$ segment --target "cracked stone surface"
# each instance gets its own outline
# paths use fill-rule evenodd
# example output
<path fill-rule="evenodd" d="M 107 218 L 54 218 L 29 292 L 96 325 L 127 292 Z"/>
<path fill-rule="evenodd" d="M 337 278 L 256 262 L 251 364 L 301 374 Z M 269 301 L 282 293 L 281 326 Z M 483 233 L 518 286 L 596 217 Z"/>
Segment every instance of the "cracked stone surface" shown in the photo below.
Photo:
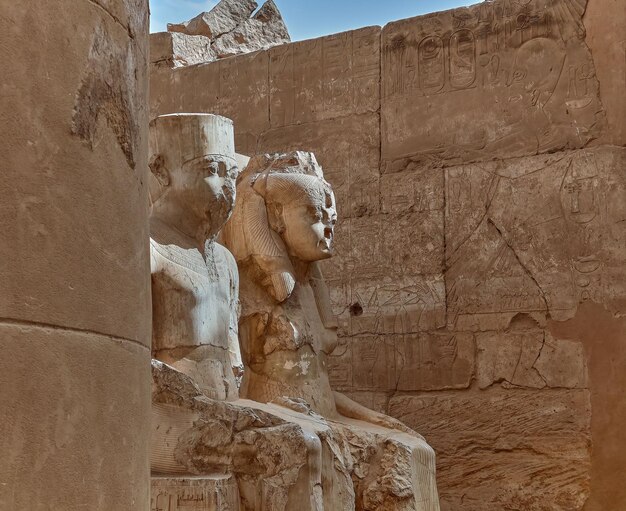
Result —
<path fill-rule="evenodd" d="M 268 0 L 254 16 L 242 23 L 232 30 L 215 40 L 213 47 L 219 58 L 227 57 L 243 53 L 250 53 L 255 51 L 267 49 L 271 47 L 290 42 L 289 32 L 276 5 L 272 0 Z"/>
<path fill-rule="evenodd" d="M 188 108 L 226 111 L 235 121 L 237 151 L 247 154 L 303 149 L 314 151 L 336 193 L 340 219 L 335 230 L 335 257 L 322 265 L 338 320 L 340 344 L 327 363 L 332 386 L 376 411 L 394 414 L 422 430 L 440 453 L 440 498 L 445 511 L 504 509 L 531 511 L 600 511 L 626 505 L 626 489 L 622 491 L 626 402 L 617 398 L 615 389 L 626 387 L 626 228 L 626 119 L 624 115 L 626 11 L 611 0 L 494 0 L 463 8 L 282 46 L 195 69 L 153 70 L 152 113 Z M 197 82 L 209 84 L 210 90 L 188 94 Z M 558 412 L 560 399 L 569 404 L 571 415 Z M 536 426 L 527 431 L 514 422 L 521 418 Z M 509 429 L 520 437 L 510 450 Z"/>
<path fill-rule="evenodd" d="M 210 11 L 202 13 L 190 20 L 181 24 L 168 24 L 168 32 L 181 32 L 190 35 L 200 35 L 205 36 L 211 39 L 215 39 L 224 34 L 233 30 L 239 25 L 245 22 L 259 5 L 253 0 L 222 0 Z"/>
<path fill-rule="evenodd" d="M 151 63 L 154 65 L 170 67 L 180 67 L 214 61 L 217 57 L 214 50 L 211 47 L 211 39 L 202 35 L 189 35 L 177 32 L 163 32 L 150 35 L 150 51 Z"/>

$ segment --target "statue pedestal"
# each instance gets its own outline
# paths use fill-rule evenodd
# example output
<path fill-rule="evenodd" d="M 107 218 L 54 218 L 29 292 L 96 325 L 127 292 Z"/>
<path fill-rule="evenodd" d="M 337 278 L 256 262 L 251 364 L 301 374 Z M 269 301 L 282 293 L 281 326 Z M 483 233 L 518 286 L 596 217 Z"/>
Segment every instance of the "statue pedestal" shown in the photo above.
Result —
<path fill-rule="evenodd" d="M 151 477 L 151 511 L 239 511 L 239 494 L 236 480 L 232 475 L 219 474 L 206 476 L 164 477 L 155 476 Z"/>

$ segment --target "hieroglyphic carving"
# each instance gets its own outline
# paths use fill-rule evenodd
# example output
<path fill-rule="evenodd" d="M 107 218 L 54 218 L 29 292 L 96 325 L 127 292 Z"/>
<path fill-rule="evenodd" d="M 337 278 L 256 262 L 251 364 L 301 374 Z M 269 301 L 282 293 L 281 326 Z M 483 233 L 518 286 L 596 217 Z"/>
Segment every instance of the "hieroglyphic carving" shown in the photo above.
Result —
<path fill-rule="evenodd" d="M 449 76 L 451 87 L 455 89 L 461 89 L 470 87 L 474 82 L 476 78 L 476 48 L 475 37 L 472 31 L 468 29 L 460 29 L 450 36 L 449 47 Z"/>
<path fill-rule="evenodd" d="M 422 90 L 426 92 L 438 92 L 444 87 L 446 75 L 445 56 L 444 44 L 441 38 L 437 36 L 428 36 L 421 41 L 418 46 L 418 68 L 420 72 L 419 79 L 419 85 Z"/>
<path fill-rule="evenodd" d="M 582 147 L 600 132 L 604 117 L 599 99 L 599 87 L 590 53 L 585 44 L 581 18 L 585 2 L 581 0 L 553 0 L 549 2 L 513 0 L 487 3 L 392 23 L 383 29 L 383 158 L 389 161 L 419 153 L 434 154 L 445 160 L 474 161 L 485 158 L 485 154 L 518 155 L 546 152 L 565 147 Z"/>
<path fill-rule="evenodd" d="M 239 494 L 236 481 L 234 476 L 221 476 L 219 477 L 200 477 L 178 478 L 153 477 L 151 487 L 151 511 L 237 511 L 239 507 Z"/>
<path fill-rule="evenodd" d="M 400 391 L 460 389 L 469 387 L 474 371 L 474 342 L 472 333 L 422 333 L 418 335 L 400 335 L 396 341 L 396 383 L 395 388 Z"/>
<path fill-rule="evenodd" d="M 507 325 L 513 314 L 520 312 L 549 312 L 553 318 L 566 319 L 572 315 L 581 301 L 590 300 L 599 303 L 616 300 L 626 292 L 623 288 L 609 283 L 625 256 L 616 248 L 624 244 L 624 232 L 618 234 L 613 225 L 625 217 L 619 206 L 623 201 L 617 197 L 624 186 L 618 170 L 623 157 L 614 151 L 605 149 L 573 152 L 450 168 L 446 170 L 446 237 L 447 255 L 446 287 L 449 323 L 461 328 L 499 329 Z"/>
<path fill-rule="evenodd" d="M 377 336 L 364 336 L 350 339 L 352 347 L 353 389 L 366 390 L 382 390 L 389 389 L 394 387 L 396 369 L 395 350 L 393 340 Z"/>
<path fill-rule="evenodd" d="M 351 287 L 352 292 L 351 307 L 356 307 L 359 313 L 351 315 L 349 333 L 353 335 L 368 334 L 405 334 L 440 328 L 445 325 L 445 293 L 443 277 L 439 275 L 395 278 L 384 278 L 379 282 L 354 278 Z"/>
<path fill-rule="evenodd" d="M 352 343 L 350 338 L 342 338 L 332 355 L 328 357 L 327 363 L 329 376 L 329 380 L 333 388 L 339 391 L 354 389 L 353 380 L 353 366 Z"/>
<path fill-rule="evenodd" d="M 304 41 L 270 49 L 269 83 L 271 91 L 270 112 L 272 128 L 378 110 L 378 87 L 380 63 L 379 46 L 380 29 L 373 27 L 334 35 L 309 41 Z"/>
<path fill-rule="evenodd" d="M 444 175 L 441 170 L 419 165 L 412 162 L 406 162 L 402 167 L 401 171 L 395 171 L 389 169 L 381 175 L 381 204 L 382 212 L 388 214 L 397 214 L 410 212 L 423 213 L 444 210 L 444 200 L 443 185 Z"/>

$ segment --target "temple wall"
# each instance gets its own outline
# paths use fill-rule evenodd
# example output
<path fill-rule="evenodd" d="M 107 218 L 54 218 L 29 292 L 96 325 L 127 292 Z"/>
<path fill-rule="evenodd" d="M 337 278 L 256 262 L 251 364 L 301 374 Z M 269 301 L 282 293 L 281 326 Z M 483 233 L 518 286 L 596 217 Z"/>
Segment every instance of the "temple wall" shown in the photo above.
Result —
<path fill-rule="evenodd" d="M 60 0 L 52 2 L 0 0 L 0 47 L 4 65 L 0 77 L 0 234 L 0 409 L 4 410 L 0 424 L 0 509 L 15 511 L 54 510 L 144 510 L 149 508 L 148 440 L 150 421 L 150 300 L 147 219 L 147 66 L 148 0 Z"/>
<path fill-rule="evenodd" d="M 597 511 L 626 507 L 623 478 L 626 366 L 626 154 L 625 79 L 626 12 L 617 0 L 497 0 L 473 6 L 273 48 L 268 51 L 175 70 L 153 67 L 151 116 L 180 111 L 215 112 L 235 119 L 237 151 L 248 154 L 296 149 L 314 150 L 337 194 L 341 220 L 336 232 L 337 254 L 325 267 L 343 342 L 330 363 L 335 386 L 366 405 L 398 417 L 424 435 L 438 453 L 438 485 L 444 511 L 524 510 Z"/>

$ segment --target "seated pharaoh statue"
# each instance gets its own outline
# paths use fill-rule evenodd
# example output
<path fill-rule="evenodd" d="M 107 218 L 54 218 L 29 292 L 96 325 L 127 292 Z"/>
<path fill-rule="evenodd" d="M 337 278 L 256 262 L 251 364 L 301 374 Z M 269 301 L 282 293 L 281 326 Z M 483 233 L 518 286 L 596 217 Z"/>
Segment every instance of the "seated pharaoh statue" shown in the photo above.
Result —
<path fill-rule="evenodd" d="M 333 495 L 333 487 L 345 480 L 322 464 L 323 481 L 332 480 L 333 484 L 323 485 L 324 502 L 329 502 L 325 509 L 392 510 L 434 511 L 439 509 L 435 478 L 435 454 L 423 438 L 396 420 L 366 408 L 331 389 L 325 360 L 337 345 L 337 329 L 319 262 L 331 257 L 337 212 L 334 195 L 312 153 L 295 152 L 281 155 L 254 156 L 238 179 L 235 209 L 220 238 L 235 257 L 239 268 L 241 309 L 239 335 L 245 368 L 241 390 L 242 396 L 255 401 L 280 405 L 308 418 L 310 428 L 322 438 L 323 449 L 330 436 L 337 445 L 347 446 L 347 451 L 339 455 L 340 449 L 330 448 L 333 470 L 348 474 L 351 481 L 350 497 L 346 499 L 346 491 Z M 329 430 L 322 434 L 319 429 L 321 423 Z"/>

